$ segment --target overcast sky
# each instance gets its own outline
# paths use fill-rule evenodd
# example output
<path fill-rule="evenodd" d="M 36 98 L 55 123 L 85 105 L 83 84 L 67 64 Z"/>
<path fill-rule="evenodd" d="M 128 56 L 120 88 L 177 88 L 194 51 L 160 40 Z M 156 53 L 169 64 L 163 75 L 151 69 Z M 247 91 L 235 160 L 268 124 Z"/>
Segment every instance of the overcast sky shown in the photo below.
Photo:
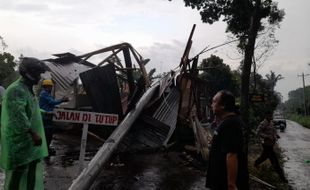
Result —
<path fill-rule="evenodd" d="M 140 53 L 143 57 L 152 59 L 147 65 L 147 69 L 156 68 L 158 72 L 164 72 L 174 68 L 178 65 L 184 50 L 186 42 L 193 24 L 197 24 L 193 39 L 191 55 L 195 55 L 207 46 L 211 47 L 229 41 L 225 32 L 226 24 L 220 22 L 210 25 L 202 23 L 198 11 L 185 7 L 182 0 L 174 0 L 170 2 L 166 0 L 68 0 L 0 0 L 0 33 L 9 47 L 5 50 L 18 57 L 21 53 L 25 56 L 33 56 L 41 59 L 50 58 L 51 54 L 69 52 L 79 55 L 111 45 L 123 42 L 131 43 Z M 310 73 L 310 66 L 306 63 L 310 63 L 310 27 L 309 23 L 310 13 L 309 9 L 310 5 L 310 0 L 278 0 L 280 9 L 284 9 L 286 13 L 285 19 L 276 33 L 276 37 L 280 42 L 272 54 L 258 71 L 263 76 L 273 70 L 277 74 L 281 74 L 285 79 L 279 81 L 276 88 L 286 100 L 288 92 L 302 86 L 302 79 L 296 75 L 303 73 Z M 213 54 L 223 57 L 225 63 L 229 65 L 234 69 L 238 66 L 241 58 L 235 50 L 233 44 L 205 53 L 201 58 L 205 58 Z M 310 82 L 310 76 L 305 78 L 307 86 Z"/>

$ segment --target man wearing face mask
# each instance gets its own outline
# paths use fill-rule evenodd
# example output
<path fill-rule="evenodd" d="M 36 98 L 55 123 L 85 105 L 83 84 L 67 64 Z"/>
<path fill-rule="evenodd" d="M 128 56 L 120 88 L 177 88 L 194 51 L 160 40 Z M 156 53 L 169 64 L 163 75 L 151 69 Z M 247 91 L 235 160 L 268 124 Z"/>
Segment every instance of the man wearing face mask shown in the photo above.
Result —
<path fill-rule="evenodd" d="M 1 150 L 0 163 L 1 167 L 5 172 L 5 181 L 4 190 L 10 190 L 17 189 L 22 190 L 27 189 L 44 189 L 43 180 L 43 166 L 41 160 L 48 155 L 48 152 L 45 138 L 42 118 L 37 98 L 34 94 L 33 90 L 33 86 L 37 84 L 41 78 L 41 74 L 45 72 L 47 68 L 43 62 L 35 58 L 26 57 L 21 59 L 19 70 L 21 77 L 11 84 L 7 89 L 4 95 L 2 104 L 1 131 Z"/>

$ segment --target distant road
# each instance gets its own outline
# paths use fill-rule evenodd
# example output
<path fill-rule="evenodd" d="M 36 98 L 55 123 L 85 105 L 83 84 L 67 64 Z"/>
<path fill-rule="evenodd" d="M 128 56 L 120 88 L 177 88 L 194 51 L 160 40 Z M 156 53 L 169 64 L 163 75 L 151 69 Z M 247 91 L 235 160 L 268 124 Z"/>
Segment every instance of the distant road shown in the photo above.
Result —
<path fill-rule="evenodd" d="M 292 187 L 297 190 L 310 190 L 310 129 L 305 128 L 295 122 L 287 120 L 287 127 L 285 132 L 278 132 L 281 137 L 279 140 L 279 145 L 283 151 L 285 158 L 284 169 L 287 176 Z"/>

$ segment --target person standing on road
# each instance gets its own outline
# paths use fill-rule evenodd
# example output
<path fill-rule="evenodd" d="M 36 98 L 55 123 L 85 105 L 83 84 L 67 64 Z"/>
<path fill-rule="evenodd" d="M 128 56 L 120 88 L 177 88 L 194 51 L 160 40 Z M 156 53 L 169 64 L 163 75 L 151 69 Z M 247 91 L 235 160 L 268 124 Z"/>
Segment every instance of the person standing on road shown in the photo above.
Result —
<path fill-rule="evenodd" d="M 249 190 L 248 177 L 248 171 L 245 147 L 245 137 L 243 133 L 245 125 L 236 113 L 235 98 L 231 92 L 225 90 L 221 90 L 213 97 L 212 104 L 212 109 L 218 121 L 218 125 L 215 130 L 210 150 L 206 181 L 206 187 L 207 187 L 213 190 Z"/>
<path fill-rule="evenodd" d="M 54 84 L 51 79 L 44 79 L 42 83 L 43 88 L 41 92 L 40 93 L 40 98 L 39 102 L 40 108 L 44 110 L 46 112 L 44 113 L 43 114 L 43 121 L 45 133 L 48 149 L 50 155 L 54 155 L 56 151 L 52 148 L 50 146 L 53 136 L 54 131 L 52 117 L 53 119 L 53 111 L 56 105 L 69 101 L 68 97 L 64 97 L 60 99 L 55 99 L 51 94 Z"/>
<path fill-rule="evenodd" d="M 23 57 L 19 66 L 19 72 L 21 77 L 11 84 L 7 89 L 4 95 L 2 105 L 1 130 L 1 137 L 0 141 L 1 145 L 0 166 L 5 172 L 5 180 L 4 189 L 7 190 L 38 190 L 44 189 L 43 180 L 43 166 L 41 160 L 48 155 L 41 113 L 37 99 L 34 94 L 33 90 L 33 86 L 37 84 L 42 76 L 39 76 L 47 70 L 45 64 L 36 58 Z"/>
<path fill-rule="evenodd" d="M 254 165 L 257 169 L 258 168 L 260 164 L 264 162 L 265 160 L 269 159 L 273 167 L 278 174 L 280 178 L 283 182 L 288 182 L 286 178 L 285 177 L 283 170 L 280 166 L 278 159 L 274 150 L 274 146 L 278 138 L 280 138 L 280 137 L 277 133 L 277 131 L 273 124 L 272 119 L 272 112 L 268 110 L 265 114 L 265 119 L 259 124 L 257 133 L 259 137 L 263 139 L 262 144 L 263 150 L 261 154 L 255 161 Z"/>

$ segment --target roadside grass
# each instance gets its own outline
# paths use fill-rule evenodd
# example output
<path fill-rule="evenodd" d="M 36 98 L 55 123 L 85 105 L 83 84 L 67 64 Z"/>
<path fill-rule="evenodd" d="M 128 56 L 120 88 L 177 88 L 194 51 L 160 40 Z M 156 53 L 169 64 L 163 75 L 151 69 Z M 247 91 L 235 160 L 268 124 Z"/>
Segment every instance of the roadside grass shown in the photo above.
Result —
<path fill-rule="evenodd" d="M 296 122 L 305 127 L 310 129 L 310 117 L 308 116 L 303 116 L 295 114 L 289 114 L 288 117 L 288 119 Z"/>
<path fill-rule="evenodd" d="M 248 160 L 248 165 L 249 173 L 254 176 L 266 182 L 271 185 L 276 187 L 276 189 L 283 190 L 289 190 L 291 189 L 289 185 L 285 183 L 282 182 L 279 178 L 277 174 L 274 170 L 269 160 L 267 160 L 259 166 L 258 170 L 254 167 L 254 163 L 255 161 L 259 156 L 262 150 L 260 143 L 250 143 L 249 149 Z M 270 189 L 270 188 L 255 181 L 251 180 L 250 181 L 250 188 L 253 189 Z M 281 152 L 279 148 L 275 146 L 275 149 L 278 154 L 279 160 L 281 167 L 283 167 L 283 157 L 281 156 Z"/>

